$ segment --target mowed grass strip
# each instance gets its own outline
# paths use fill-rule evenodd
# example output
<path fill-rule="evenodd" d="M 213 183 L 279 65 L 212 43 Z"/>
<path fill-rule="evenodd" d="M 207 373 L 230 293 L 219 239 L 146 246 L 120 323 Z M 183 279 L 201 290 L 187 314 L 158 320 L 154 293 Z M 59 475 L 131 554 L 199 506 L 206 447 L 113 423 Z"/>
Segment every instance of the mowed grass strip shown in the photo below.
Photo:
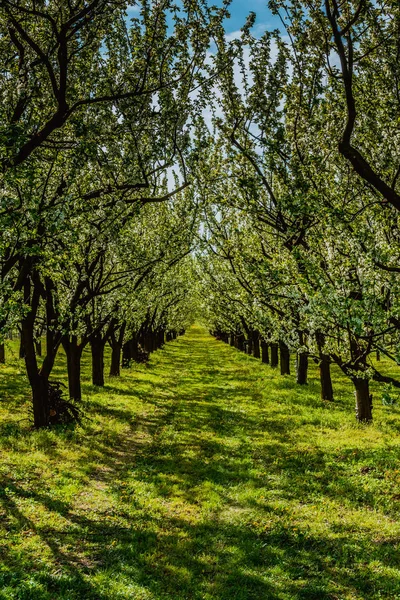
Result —
<path fill-rule="evenodd" d="M 104 390 L 89 385 L 89 353 L 84 353 L 84 406 L 86 417 L 81 426 L 32 431 L 28 420 L 29 392 L 23 367 L 12 347 L 8 349 L 10 364 L 0 367 L 0 526 L 0 599 L 69 600 L 87 599 L 182 600 L 396 599 L 400 597 L 400 420 L 398 407 L 384 407 L 375 388 L 374 425 L 357 426 L 354 416 L 354 398 L 351 385 L 335 370 L 336 402 L 321 403 L 316 370 L 312 370 L 308 386 L 296 386 L 293 376 L 281 377 L 278 372 L 210 337 L 203 328 L 195 326 L 186 335 L 153 354 L 149 363 L 123 371 L 121 379 L 108 379 Z M 65 358 L 61 352 L 53 378 L 65 379 Z"/>

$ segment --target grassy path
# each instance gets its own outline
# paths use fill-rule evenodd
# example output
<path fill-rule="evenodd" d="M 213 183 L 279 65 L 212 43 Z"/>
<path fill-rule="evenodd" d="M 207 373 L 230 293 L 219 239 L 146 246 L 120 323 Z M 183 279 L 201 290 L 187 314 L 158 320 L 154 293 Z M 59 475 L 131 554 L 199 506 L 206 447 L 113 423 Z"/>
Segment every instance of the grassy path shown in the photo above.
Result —
<path fill-rule="evenodd" d="M 340 378 L 336 382 L 338 399 L 334 406 L 320 403 L 315 373 L 306 389 L 294 385 L 293 378 L 282 378 L 270 368 L 209 337 L 202 329 L 194 327 L 189 333 L 155 354 L 147 366 L 141 365 L 124 374 L 120 380 L 109 380 L 104 391 L 85 384 L 88 419 L 81 428 L 35 432 L 19 421 L 29 401 L 25 379 L 17 361 L 2 371 L 0 483 L 0 599 L 69 600 L 202 600 L 322 600 L 400 598 L 400 555 L 399 494 L 400 420 L 397 410 L 377 409 L 374 427 L 358 427 L 353 422 L 351 389 Z M 61 356 L 55 376 L 63 376 L 65 366 Z"/>

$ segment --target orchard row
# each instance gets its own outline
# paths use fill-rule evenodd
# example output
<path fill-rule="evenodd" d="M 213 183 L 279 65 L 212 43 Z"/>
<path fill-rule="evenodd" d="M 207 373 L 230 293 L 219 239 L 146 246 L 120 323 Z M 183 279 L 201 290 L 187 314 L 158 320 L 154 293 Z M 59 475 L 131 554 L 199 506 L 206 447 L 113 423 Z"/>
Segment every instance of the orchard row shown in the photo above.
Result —
<path fill-rule="evenodd" d="M 70 400 L 80 402 L 80 359 L 85 346 L 92 350 L 94 382 L 103 383 L 103 347 L 111 343 L 115 375 L 122 360 L 136 359 L 200 316 L 211 329 L 257 347 L 256 337 L 269 346 L 273 356 L 279 346 L 283 367 L 290 351 L 297 354 L 299 383 L 305 383 L 308 358 L 319 362 L 323 397 L 331 400 L 330 365 L 336 363 L 355 386 L 358 420 L 371 421 L 370 380 L 400 387 L 398 380 L 379 370 L 370 358 L 378 352 L 395 363 L 400 361 L 400 116 L 399 6 L 398 1 L 272 0 L 269 7 L 281 19 L 280 31 L 263 31 L 252 12 L 240 32 L 228 36 L 224 30 L 229 6 L 210 7 L 203 1 L 136 3 L 133 10 L 122 0 L 0 2 L 1 107 L 0 158 L 1 185 L 0 212 L 0 329 L 3 338 L 20 329 L 27 374 L 32 391 L 35 427 L 42 427 L 63 416 L 51 405 L 60 388 L 50 377 L 61 345 L 67 355 Z M 42 357 L 37 352 L 40 337 L 47 337 Z"/>

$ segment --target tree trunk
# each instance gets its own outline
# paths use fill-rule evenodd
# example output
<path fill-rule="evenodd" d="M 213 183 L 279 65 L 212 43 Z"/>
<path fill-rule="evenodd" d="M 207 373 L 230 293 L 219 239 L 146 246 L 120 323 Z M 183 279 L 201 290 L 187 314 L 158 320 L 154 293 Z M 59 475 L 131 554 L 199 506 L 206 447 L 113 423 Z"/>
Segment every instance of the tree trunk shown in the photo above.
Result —
<path fill-rule="evenodd" d="M 244 350 L 244 335 L 242 334 L 240 334 L 236 336 L 236 343 L 237 349 L 243 352 Z"/>
<path fill-rule="evenodd" d="M 71 339 L 65 338 L 63 339 L 62 344 L 66 353 L 67 359 L 68 384 L 69 390 L 69 398 L 80 401 L 82 396 L 81 391 L 81 359 L 83 347 L 78 344 L 77 336 L 71 336 Z"/>
<path fill-rule="evenodd" d="M 155 335 L 153 330 L 149 330 L 145 336 L 144 344 L 144 348 L 146 352 L 150 355 L 151 353 L 155 351 L 156 347 L 155 340 Z"/>
<path fill-rule="evenodd" d="M 316 340 L 319 352 L 320 361 L 319 364 L 320 377 L 321 389 L 321 400 L 334 401 L 333 390 L 330 368 L 331 361 L 329 355 L 323 353 L 323 348 L 325 343 L 325 339 L 323 334 L 319 330 L 316 333 Z"/>
<path fill-rule="evenodd" d="M 251 335 L 249 335 L 247 341 L 247 353 L 248 355 L 252 355 L 253 351 L 253 345 L 251 337 Z"/>
<path fill-rule="evenodd" d="M 369 383 L 368 379 L 354 377 L 352 380 L 355 388 L 356 404 L 356 417 L 359 422 L 372 422 L 372 396 L 369 391 Z"/>
<path fill-rule="evenodd" d="M 40 357 L 42 356 L 42 343 L 40 338 L 37 340 L 35 340 L 35 347 L 36 355 Z"/>
<path fill-rule="evenodd" d="M 278 344 L 276 343 L 271 343 L 271 367 L 275 368 L 278 367 L 279 362 L 278 357 Z"/>
<path fill-rule="evenodd" d="M 303 385 L 307 384 L 308 364 L 308 353 L 304 352 L 297 355 L 297 383 Z"/>
<path fill-rule="evenodd" d="M 129 342 L 130 346 L 130 358 L 136 362 L 138 361 L 139 351 L 138 343 L 138 339 L 136 335 L 134 335 Z"/>
<path fill-rule="evenodd" d="M 116 341 L 111 347 L 111 355 L 110 374 L 109 372 L 110 377 L 116 377 L 120 376 L 120 372 L 121 350 L 121 345 Z"/>
<path fill-rule="evenodd" d="M 130 367 L 131 353 L 131 344 L 129 339 L 128 341 L 123 344 L 122 351 L 122 368 L 128 368 Z"/>
<path fill-rule="evenodd" d="M 267 364 L 269 364 L 269 357 L 268 344 L 263 339 L 261 342 L 261 357 L 262 363 Z"/>
<path fill-rule="evenodd" d="M 258 331 L 254 331 L 255 332 L 252 332 L 253 352 L 253 356 L 256 358 L 260 358 L 260 348 L 259 333 Z"/>
<path fill-rule="evenodd" d="M 120 376 L 121 352 L 123 346 L 123 342 L 126 326 L 125 322 L 119 327 L 117 327 L 111 330 L 109 338 L 109 343 L 112 351 L 111 356 L 110 372 L 109 375 L 114 377 Z"/>
<path fill-rule="evenodd" d="M 229 341 L 231 347 L 234 347 L 235 345 L 235 338 L 234 334 L 230 334 Z"/>
<path fill-rule="evenodd" d="M 20 359 L 24 359 L 25 357 L 25 350 L 23 337 L 21 332 L 20 342 L 19 351 L 19 357 Z"/>
<path fill-rule="evenodd" d="M 24 355 L 27 372 L 32 391 L 32 396 L 34 423 L 35 428 L 46 427 L 49 423 L 49 389 L 48 378 L 39 374 L 34 345 L 33 324 L 33 318 L 29 314 L 23 321 L 21 325 L 22 329 L 21 334 L 21 345 L 24 349 Z"/>
<path fill-rule="evenodd" d="M 279 344 L 280 352 L 280 371 L 281 375 L 291 374 L 290 373 L 290 356 L 288 347 L 285 343 L 281 341 Z"/>
<path fill-rule="evenodd" d="M 164 330 L 162 329 L 160 329 L 157 334 L 157 349 L 161 349 L 164 345 Z"/>
<path fill-rule="evenodd" d="M 320 359 L 319 367 L 321 388 L 321 400 L 333 401 L 333 389 L 331 377 L 330 366 L 330 360 L 328 355 L 323 354 Z"/>
<path fill-rule="evenodd" d="M 94 336 L 90 341 L 92 360 L 92 384 L 99 387 L 104 387 L 104 348 L 105 344 L 101 337 L 102 336 Z"/>
<path fill-rule="evenodd" d="M 0 362 L 1 364 L 5 364 L 5 345 L 4 343 L 0 343 Z"/>
<path fill-rule="evenodd" d="M 49 399 L 49 383 L 47 378 L 37 373 L 34 381 L 31 381 L 33 406 L 34 422 L 35 429 L 36 428 L 44 427 L 49 425 L 49 409 L 48 405 Z"/>

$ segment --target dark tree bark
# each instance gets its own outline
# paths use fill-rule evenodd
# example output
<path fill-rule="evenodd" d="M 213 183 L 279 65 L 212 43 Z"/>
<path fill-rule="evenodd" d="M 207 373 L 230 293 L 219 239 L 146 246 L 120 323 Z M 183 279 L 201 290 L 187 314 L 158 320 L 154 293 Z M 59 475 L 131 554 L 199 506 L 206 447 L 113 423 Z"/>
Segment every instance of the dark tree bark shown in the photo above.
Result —
<path fill-rule="evenodd" d="M 90 340 L 91 351 L 92 359 L 92 384 L 99 387 L 104 387 L 104 353 L 105 341 L 101 335 L 94 335 Z"/>
<path fill-rule="evenodd" d="M 234 347 L 235 345 L 235 338 L 234 334 L 230 334 L 229 339 L 230 346 Z"/>
<path fill-rule="evenodd" d="M 69 336 L 71 337 L 64 336 L 62 342 L 63 347 L 66 353 L 67 359 L 68 382 L 69 392 L 69 398 L 80 401 L 82 396 L 81 391 L 81 358 L 84 346 L 83 343 L 79 344 L 77 336 Z"/>
<path fill-rule="evenodd" d="M 27 278 L 24 284 L 24 299 L 26 305 L 30 306 L 30 310 L 26 316 L 22 319 L 21 326 L 21 345 L 24 350 L 24 357 L 28 377 L 32 391 L 32 397 L 34 424 L 35 428 L 40 428 L 48 425 L 50 416 L 49 411 L 49 385 L 48 378 L 51 368 L 50 362 L 48 361 L 49 369 L 39 371 L 34 342 L 34 330 L 35 320 L 39 304 L 40 296 L 38 286 L 31 285 L 31 280 Z"/>
<path fill-rule="evenodd" d="M 40 375 L 38 371 L 38 367 L 34 347 L 33 330 L 23 322 L 22 327 L 22 332 L 25 350 L 25 361 L 28 377 L 32 391 L 32 397 L 34 421 L 34 427 L 39 428 L 49 425 L 49 415 L 48 402 L 49 390 L 47 378 Z"/>
<path fill-rule="evenodd" d="M 123 344 L 122 351 L 122 368 L 128 368 L 130 367 L 131 355 L 131 348 L 130 339 Z"/>
<path fill-rule="evenodd" d="M 142 337 L 138 334 L 134 333 L 132 337 L 123 344 L 122 351 L 122 368 L 129 368 L 131 361 L 139 362 L 139 342 L 142 346 L 144 342 Z"/>
<path fill-rule="evenodd" d="M 5 345 L 4 343 L 0 343 L 0 362 L 1 364 L 5 364 Z"/>
<path fill-rule="evenodd" d="M 383 180 L 378 168 L 370 163 L 366 157 L 362 154 L 361 150 L 352 144 L 354 131 L 357 121 L 357 113 L 353 82 L 354 72 L 354 52 L 357 45 L 357 39 L 353 39 L 351 27 L 343 27 L 339 20 L 344 17 L 346 8 L 335 0 L 325 0 L 325 7 L 328 20 L 329 20 L 337 52 L 340 60 L 341 78 L 344 88 L 347 111 L 347 117 L 339 145 L 339 151 L 351 164 L 356 173 L 370 185 L 376 189 L 388 203 L 400 211 L 400 194 L 396 191 L 395 186 Z M 354 15 L 352 25 L 356 24 L 365 7 L 365 2 L 361 1 Z"/>
<path fill-rule="evenodd" d="M 304 352 L 297 355 L 297 384 L 303 385 L 307 384 L 308 366 L 308 353 Z"/>
<path fill-rule="evenodd" d="M 321 400 L 333 401 L 334 398 L 330 367 L 330 359 L 328 355 L 322 354 L 319 362 L 319 366 L 321 389 Z"/>
<path fill-rule="evenodd" d="M 121 351 L 122 349 L 124 336 L 126 327 L 126 323 L 123 323 L 119 330 L 117 335 L 115 330 L 111 331 L 109 341 L 112 350 L 111 355 L 110 376 L 120 376 Z"/>
<path fill-rule="evenodd" d="M 143 339 L 143 349 L 149 354 L 151 353 L 153 349 L 152 346 L 152 339 L 151 332 L 148 331 L 144 334 Z"/>
<path fill-rule="evenodd" d="M 261 343 L 261 357 L 262 363 L 267 364 L 269 364 L 269 356 L 268 345 L 266 341 L 262 340 Z"/>
<path fill-rule="evenodd" d="M 275 368 L 278 367 L 279 362 L 278 357 L 278 344 L 276 343 L 271 343 L 271 367 Z"/>
<path fill-rule="evenodd" d="M 241 333 L 236 336 L 236 341 L 237 349 L 243 352 L 244 350 L 244 343 L 245 339 L 243 334 Z"/>
<path fill-rule="evenodd" d="M 21 330 L 20 344 L 19 347 L 19 357 L 20 359 L 24 359 L 25 357 L 25 350 L 23 337 L 22 332 Z"/>
<path fill-rule="evenodd" d="M 280 341 L 279 345 L 280 353 L 280 369 L 281 375 L 289 375 L 290 373 L 290 356 L 288 347 L 285 342 Z"/>
<path fill-rule="evenodd" d="M 330 368 L 331 362 L 330 356 L 324 353 L 323 349 L 325 342 L 324 336 L 321 331 L 316 331 L 316 340 L 318 348 L 319 354 L 319 366 L 321 389 L 321 400 L 334 401 L 333 389 Z"/>
<path fill-rule="evenodd" d="M 352 380 L 355 388 L 356 404 L 356 417 L 359 422 L 372 422 L 372 396 L 369 390 L 369 383 L 368 379 L 354 377 Z"/>
<path fill-rule="evenodd" d="M 165 341 L 165 332 L 163 328 L 160 328 L 157 333 L 157 349 L 161 349 L 164 345 Z"/>
<path fill-rule="evenodd" d="M 49 388 L 48 377 L 39 373 L 34 344 L 33 322 L 30 314 L 22 320 L 22 337 L 25 353 L 24 357 L 28 377 L 32 391 L 32 396 L 34 423 L 35 428 L 46 427 L 49 423 Z"/>
<path fill-rule="evenodd" d="M 42 356 L 42 343 L 41 339 L 36 339 L 35 342 L 35 347 L 36 355 L 40 357 Z"/>
<path fill-rule="evenodd" d="M 115 345 L 111 347 L 111 353 L 110 374 L 109 372 L 110 377 L 116 377 L 120 376 L 120 372 L 121 350 L 121 346 L 117 345 Z"/>
<path fill-rule="evenodd" d="M 260 358 L 260 346 L 259 333 L 258 331 L 254 331 L 253 330 L 252 335 L 252 336 L 253 356 L 256 358 Z"/>
<path fill-rule="evenodd" d="M 37 373 L 30 381 L 32 390 L 32 396 L 34 420 L 34 424 L 35 428 L 39 428 L 48 426 L 50 417 L 49 404 L 49 383 L 48 378 Z M 26 361 L 30 362 L 29 357 Z"/>
<path fill-rule="evenodd" d="M 137 335 L 133 335 L 131 339 L 129 340 L 130 352 L 130 356 L 132 361 L 138 362 L 139 352 L 138 340 L 138 336 Z"/>

